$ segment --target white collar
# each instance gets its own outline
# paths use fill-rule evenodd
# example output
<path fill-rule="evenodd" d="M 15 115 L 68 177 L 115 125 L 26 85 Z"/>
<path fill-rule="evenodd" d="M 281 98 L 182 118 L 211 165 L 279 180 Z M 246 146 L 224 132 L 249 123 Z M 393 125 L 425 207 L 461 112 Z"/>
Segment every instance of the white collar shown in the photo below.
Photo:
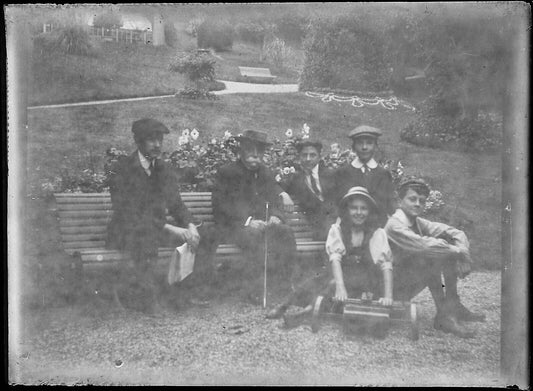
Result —
<path fill-rule="evenodd" d="M 398 208 L 394 214 L 392 215 L 396 218 L 403 224 L 409 227 L 411 227 L 416 224 L 416 217 L 414 222 L 413 223 L 401 208 Z"/>
<path fill-rule="evenodd" d="M 351 165 L 355 168 L 360 169 L 362 168 L 364 164 L 360 161 L 358 157 L 357 157 L 352 161 Z M 371 169 L 375 169 L 378 165 L 374 158 L 371 158 L 366 164 L 367 167 Z"/>
<path fill-rule="evenodd" d="M 319 165 L 318 162 L 312 170 L 311 171 L 311 175 L 312 173 L 313 177 L 318 178 L 319 169 Z"/>
<path fill-rule="evenodd" d="M 151 163 L 138 149 L 138 154 L 141 166 L 144 168 L 142 169 L 148 170 L 150 169 L 150 165 Z"/>

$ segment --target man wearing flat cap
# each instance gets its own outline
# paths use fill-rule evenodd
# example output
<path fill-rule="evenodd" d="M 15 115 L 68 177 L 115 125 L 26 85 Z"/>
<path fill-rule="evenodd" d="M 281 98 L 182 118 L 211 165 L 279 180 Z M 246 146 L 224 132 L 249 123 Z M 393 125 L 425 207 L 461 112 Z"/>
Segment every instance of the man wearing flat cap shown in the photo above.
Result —
<path fill-rule="evenodd" d="M 395 265 L 394 274 L 394 297 L 399 300 L 409 300 L 428 286 L 436 305 L 437 313 L 434 319 L 434 328 L 464 338 L 474 337 L 474 332 L 464 327 L 461 322 L 473 322 L 484 321 L 484 314 L 473 313 L 462 304 L 459 298 L 456 279 L 463 278 L 470 272 L 472 262 L 469 249 L 469 241 L 463 231 L 442 223 L 430 221 L 421 217 L 430 191 L 429 186 L 420 178 L 406 178 L 400 185 L 398 191 L 399 199 L 399 208 L 389 219 L 385 227 L 385 231 L 389 240 Z M 444 285 L 441 281 L 444 276 Z"/>
<path fill-rule="evenodd" d="M 377 140 L 383 134 L 380 129 L 366 125 L 360 125 L 354 129 L 349 133 L 349 137 L 352 141 L 352 150 L 356 153 L 357 157 L 348 165 L 340 168 L 334 173 L 334 180 L 336 192 L 336 204 L 338 205 L 342 196 L 352 187 L 357 186 L 365 187 L 376 201 L 378 206 L 378 218 L 380 226 L 384 226 L 388 217 L 394 213 L 395 209 L 394 188 L 391 174 L 377 163 L 374 157 L 377 147 Z"/>
<path fill-rule="evenodd" d="M 336 214 L 333 199 L 333 170 L 327 168 L 321 158 L 322 144 L 319 140 L 305 139 L 296 143 L 295 147 L 298 153 L 300 166 L 301 169 L 286 183 L 281 185 L 291 197 L 296 200 L 312 226 L 314 233 L 314 240 L 325 241 L 330 227 L 335 221 Z"/>
<path fill-rule="evenodd" d="M 214 189 L 212 193 L 213 211 L 219 240 L 235 243 L 243 250 L 246 260 L 243 279 L 245 282 L 244 293 L 247 299 L 256 305 L 260 303 L 262 288 L 265 234 L 268 240 L 269 262 L 280 275 L 287 277 L 292 273 L 292 268 L 297 259 L 296 244 L 294 235 L 290 227 L 284 223 L 285 216 L 281 208 L 280 195 L 283 191 L 274 178 L 273 174 L 263 163 L 263 157 L 267 146 L 272 145 L 268 142 L 266 133 L 247 129 L 242 136 L 236 137 L 240 144 L 239 159 L 222 167 L 216 173 Z"/>
<path fill-rule="evenodd" d="M 167 127 L 155 119 L 145 118 L 134 122 L 132 126 L 133 135 L 137 148 L 130 156 L 118 161 L 110 177 L 110 189 L 113 213 L 108 230 L 108 247 L 123 251 L 130 255 L 134 263 L 135 271 L 139 281 L 148 289 L 150 298 L 146 308 L 148 312 L 159 312 L 159 284 L 155 281 L 154 266 L 158 257 L 158 249 L 165 238 L 179 242 L 187 242 L 194 251 L 198 248 L 200 237 L 189 211 L 181 199 L 176 175 L 161 158 L 163 137 L 170 132 Z M 121 305 L 115 286 L 114 297 L 117 305 Z M 171 223 L 167 222 L 167 213 L 175 220 Z"/>

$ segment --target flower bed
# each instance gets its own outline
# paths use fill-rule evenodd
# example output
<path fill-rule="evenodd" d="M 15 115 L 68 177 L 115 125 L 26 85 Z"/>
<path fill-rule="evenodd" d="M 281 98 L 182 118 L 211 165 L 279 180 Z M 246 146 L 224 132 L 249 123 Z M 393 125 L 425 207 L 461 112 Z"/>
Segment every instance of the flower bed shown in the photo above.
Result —
<path fill-rule="evenodd" d="M 179 178 L 181 191 L 211 191 L 213 187 L 215 174 L 221 166 L 237 159 L 238 149 L 238 143 L 234 135 L 227 130 L 222 138 L 207 137 L 207 142 L 200 141 L 200 132 L 196 129 L 190 130 L 185 128 L 178 140 L 178 148 L 170 153 L 164 153 L 162 158 L 174 168 Z M 106 152 L 106 159 L 103 172 L 97 172 L 87 169 L 76 175 L 70 174 L 63 174 L 41 185 L 42 197 L 55 192 L 78 192 L 93 193 L 109 191 L 108 184 L 109 173 L 116 162 L 129 154 L 125 151 L 115 148 L 109 148 Z M 300 168 L 296 146 L 297 141 L 309 138 L 310 129 L 305 123 L 299 131 L 287 129 L 284 140 L 275 138 L 271 147 L 265 152 L 264 163 L 274 172 L 276 180 L 281 183 L 288 181 Z M 334 143 L 322 155 L 325 166 L 334 169 L 348 164 L 356 157 L 352 150 L 342 150 L 339 144 Z M 404 167 L 401 162 L 387 159 L 377 162 L 391 173 L 396 186 L 404 176 Z M 426 211 L 435 216 L 444 205 L 443 197 L 439 190 L 432 190 L 428 199 Z"/>

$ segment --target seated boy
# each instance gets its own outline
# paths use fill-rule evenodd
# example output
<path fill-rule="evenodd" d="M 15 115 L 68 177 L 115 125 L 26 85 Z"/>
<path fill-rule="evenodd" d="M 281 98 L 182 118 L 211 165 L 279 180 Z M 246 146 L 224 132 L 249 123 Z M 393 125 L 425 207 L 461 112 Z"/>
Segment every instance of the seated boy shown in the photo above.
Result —
<path fill-rule="evenodd" d="M 434 328 L 465 338 L 473 337 L 473 333 L 457 321 L 483 321 L 486 316 L 471 312 L 460 301 L 457 290 L 457 277 L 463 278 L 470 272 L 472 260 L 470 256 L 468 239 L 463 231 L 441 223 L 429 221 L 420 217 L 424 210 L 426 200 L 430 191 L 429 187 L 422 179 L 410 178 L 401 183 L 398 192 L 400 201 L 399 208 L 388 220 L 385 230 L 390 243 L 395 265 L 394 274 L 394 298 L 401 300 L 409 300 L 428 286 L 437 307 L 437 312 L 434 322 Z M 440 276 L 444 275 L 444 286 Z"/>

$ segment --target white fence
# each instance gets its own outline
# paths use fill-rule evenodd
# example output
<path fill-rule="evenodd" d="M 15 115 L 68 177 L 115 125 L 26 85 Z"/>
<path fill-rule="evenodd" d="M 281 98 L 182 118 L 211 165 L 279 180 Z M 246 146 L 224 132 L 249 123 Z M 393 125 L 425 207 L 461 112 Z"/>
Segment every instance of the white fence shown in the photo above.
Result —
<path fill-rule="evenodd" d="M 110 29 L 102 27 L 95 27 L 87 26 L 85 28 L 91 36 L 95 37 L 104 41 L 127 42 L 131 43 L 136 42 L 136 43 L 153 44 L 153 36 L 152 31 L 147 31 L 119 29 Z M 46 33 L 58 28 L 59 26 L 52 24 L 43 24 L 43 33 Z"/>

